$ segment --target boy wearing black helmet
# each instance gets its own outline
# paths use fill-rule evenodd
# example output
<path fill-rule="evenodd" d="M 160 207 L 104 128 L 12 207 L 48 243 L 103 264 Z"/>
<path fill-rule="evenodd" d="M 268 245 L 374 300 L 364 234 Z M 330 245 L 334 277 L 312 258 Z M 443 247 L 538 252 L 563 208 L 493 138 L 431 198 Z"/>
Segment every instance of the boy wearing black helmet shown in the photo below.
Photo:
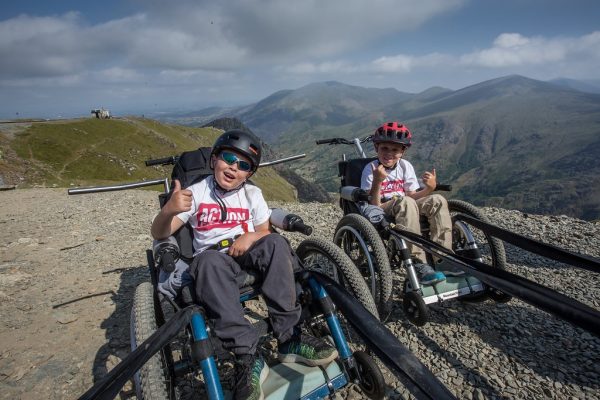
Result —
<path fill-rule="evenodd" d="M 256 170 L 261 159 L 261 144 L 253 134 L 239 130 L 230 130 L 221 135 L 213 145 L 210 162 L 214 174 L 184 190 L 176 180 L 172 195 L 153 222 L 151 232 L 155 239 L 166 239 L 187 222 L 193 227 L 195 257 L 188 271 L 194 281 L 196 300 L 205 308 L 209 318 L 215 320 L 214 331 L 226 348 L 236 355 L 236 376 L 235 399 L 263 399 L 261 385 L 268 373 L 268 366 L 257 351 L 258 335 L 245 316 L 239 300 L 238 278 L 242 269 L 252 269 L 262 276 L 261 292 L 268 309 L 274 336 L 278 339 L 279 359 L 283 362 L 299 362 L 311 365 L 326 365 L 337 357 L 337 351 L 320 340 L 299 332 L 296 326 L 299 322 L 301 309 L 297 302 L 294 274 L 300 268 L 296 257 L 286 239 L 271 232 L 269 222 L 270 212 L 259 188 L 246 183 Z M 214 247 L 225 239 L 234 240 L 229 248 L 219 250 Z"/>
<path fill-rule="evenodd" d="M 420 234 L 419 214 L 424 215 L 428 218 L 430 226 L 430 234 L 431 240 L 449 249 L 452 249 L 452 224 L 446 199 L 442 196 L 437 194 L 431 194 L 437 186 L 435 169 L 425 172 L 422 176 L 422 181 L 425 186 L 422 190 L 418 190 L 420 186 L 413 167 L 411 163 L 402 158 L 405 152 L 412 143 L 412 134 L 406 126 L 396 122 L 387 122 L 377 129 L 372 138 L 378 159 L 366 165 L 362 172 L 361 187 L 369 192 L 371 196 L 371 204 L 382 208 L 386 214 L 394 218 L 395 224 L 409 231 Z M 461 270 L 448 268 L 444 273 L 435 270 L 426 263 L 425 253 L 419 246 L 408 244 L 412 257 L 418 260 L 415 267 L 422 284 L 428 285 L 437 283 L 445 280 L 447 275 L 458 276 L 464 274 Z"/>

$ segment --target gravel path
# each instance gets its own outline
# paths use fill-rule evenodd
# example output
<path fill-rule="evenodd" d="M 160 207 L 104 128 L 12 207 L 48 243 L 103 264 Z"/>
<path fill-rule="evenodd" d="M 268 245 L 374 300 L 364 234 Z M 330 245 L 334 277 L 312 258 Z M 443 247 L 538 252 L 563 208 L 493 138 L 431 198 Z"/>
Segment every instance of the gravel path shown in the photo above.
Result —
<path fill-rule="evenodd" d="M 149 229 L 151 218 L 157 210 L 156 192 L 138 190 L 68 197 L 64 188 L 0 191 L 0 399 L 69 399 L 78 397 L 129 352 L 129 314 L 134 288 L 147 278 L 145 251 L 150 242 Z M 406 321 L 399 300 L 395 305 L 388 326 L 457 397 L 469 399 L 497 398 L 526 399 L 550 398 L 563 399 L 600 399 L 600 340 L 588 333 L 518 300 L 498 305 L 490 301 L 474 304 L 451 301 L 432 308 L 432 321 L 419 329 Z M 563 217 L 525 215 L 519 212 L 488 208 L 484 212 L 498 225 L 575 251 L 600 257 L 600 225 Z M 524 253 L 517 248 L 507 247 L 510 270 L 544 285 L 552 287 L 595 308 L 600 310 L 600 276 Z M 342 215 L 336 206 L 310 203 L 282 205 L 314 226 L 315 236 L 332 239 L 334 226 Z M 407 398 L 409 393 L 387 372 L 388 398 Z M 360 399 L 360 392 L 351 389 L 339 394 L 341 398 Z M 295 245 L 302 239 L 299 234 L 286 234 Z M 401 288 L 399 275 L 395 286 Z"/>

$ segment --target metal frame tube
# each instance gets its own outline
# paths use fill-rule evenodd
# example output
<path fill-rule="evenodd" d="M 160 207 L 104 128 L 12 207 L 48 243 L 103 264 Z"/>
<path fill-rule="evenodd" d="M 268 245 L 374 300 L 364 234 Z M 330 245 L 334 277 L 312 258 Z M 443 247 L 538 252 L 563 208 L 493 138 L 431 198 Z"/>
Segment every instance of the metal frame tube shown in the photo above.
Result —
<path fill-rule="evenodd" d="M 330 313 L 325 316 L 326 321 L 341 358 L 346 359 L 352 356 L 352 352 L 347 342 L 337 316 L 333 313 Z M 313 299 L 319 301 L 329 296 L 322 285 L 313 277 L 309 277 L 308 283 L 311 290 Z"/>
<path fill-rule="evenodd" d="M 169 190 L 169 182 L 167 178 L 159 179 L 129 183 L 116 185 L 100 186 L 95 187 L 79 188 L 68 189 L 68 194 L 71 195 L 84 194 L 114 191 L 133 189 L 150 186 L 161 184 L 163 185 L 166 194 Z"/>
<path fill-rule="evenodd" d="M 224 398 L 223 392 L 220 381 L 216 364 L 213 357 L 209 357 L 200 361 L 200 364 L 205 381 L 208 398 L 211 400 L 223 400 Z M 208 340 L 208 335 L 203 317 L 197 312 L 193 312 L 191 319 L 191 324 L 194 341 Z"/>

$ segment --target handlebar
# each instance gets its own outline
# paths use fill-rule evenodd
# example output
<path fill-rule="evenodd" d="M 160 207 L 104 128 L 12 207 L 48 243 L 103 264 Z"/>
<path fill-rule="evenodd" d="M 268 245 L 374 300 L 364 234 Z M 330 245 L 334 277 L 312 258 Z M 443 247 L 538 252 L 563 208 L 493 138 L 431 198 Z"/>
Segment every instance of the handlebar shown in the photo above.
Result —
<path fill-rule="evenodd" d="M 309 236 L 312 234 L 313 230 L 312 226 L 308 225 L 307 225 L 302 221 L 296 221 L 292 226 L 291 232 L 292 231 L 301 233 L 304 235 Z"/>
<path fill-rule="evenodd" d="M 145 166 L 164 165 L 162 166 L 171 165 L 175 165 L 180 157 L 178 156 L 172 156 L 168 157 L 156 159 L 145 160 Z M 305 153 L 300 154 L 284 158 L 266 162 L 259 163 L 259 167 L 263 167 L 275 165 L 295 160 L 306 157 Z"/>
<path fill-rule="evenodd" d="M 325 144 L 330 144 L 335 145 L 340 144 L 353 145 L 355 144 L 355 140 L 358 139 L 359 143 L 364 143 L 371 140 L 372 136 L 366 136 L 368 137 L 361 138 L 357 138 L 354 140 L 350 140 L 343 138 L 339 138 L 321 139 L 316 141 L 317 146 L 318 145 Z"/>
<path fill-rule="evenodd" d="M 68 195 L 86 194 L 113 191 L 132 189 L 162 184 L 164 189 L 165 193 L 169 191 L 169 180 L 165 178 L 163 179 L 159 179 L 123 184 L 104 186 L 81 188 L 74 188 L 68 189 Z"/>
<path fill-rule="evenodd" d="M 174 165 L 179 157 L 177 156 L 171 156 L 169 157 L 154 159 L 146 160 L 145 163 L 146 166 L 163 165 Z"/>
<path fill-rule="evenodd" d="M 434 191 L 445 191 L 449 192 L 452 191 L 452 185 L 448 184 L 442 184 L 438 183 L 435 188 Z M 417 191 L 422 191 L 425 187 L 421 186 L 423 187 L 418 188 Z"/>

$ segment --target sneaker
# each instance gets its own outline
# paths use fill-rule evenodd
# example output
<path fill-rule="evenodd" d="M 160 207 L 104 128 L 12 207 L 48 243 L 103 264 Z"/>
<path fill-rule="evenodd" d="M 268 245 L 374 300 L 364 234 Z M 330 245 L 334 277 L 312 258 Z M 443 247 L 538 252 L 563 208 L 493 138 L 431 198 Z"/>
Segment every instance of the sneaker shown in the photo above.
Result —
<path fill-rule="evenodd" d="M 425 263 L 414 263 L 415 270 L 419 276 L 420 283 L 424 285 L 431 285 L 436 284 L 445 280 L 446 280 L 446 276 L 441 272 L 436 271 L 429 265 Z"/>
<path fill-rule="evenodd" d="M 443 260 L 441 261 L 440 261 L 436 264 L 436 268 L 438 271 L 442 271 L 445 276 L 459 277 L 465 275 L 465 272 L 459 268 L 454 266 L 449 262 Z"/>
<path fill-rule="evenodd" d="M 302 333 L 303 334 L 291 336 L 292 338 L 278 346 L 279 351 L 278 358 L 282 363 L 292 363 L 296 362 L 311 366 L 321 366 L 329 364 L 338 357 L 338 351 L 333 347 L 324 341 L 310 335 Z"/>
<path fill-rule="evenodd" d="M 264 394 L 262 390 L 262 385 L 266 379 L 269 371 L 269 367 L 260 355 L 239 355 L 236 360 L 235 369 L 235 380 L 236 384 L 234 390 L 233 398 L 237 400 L 239 399 L 248 400 L 264 400 Z"/>

